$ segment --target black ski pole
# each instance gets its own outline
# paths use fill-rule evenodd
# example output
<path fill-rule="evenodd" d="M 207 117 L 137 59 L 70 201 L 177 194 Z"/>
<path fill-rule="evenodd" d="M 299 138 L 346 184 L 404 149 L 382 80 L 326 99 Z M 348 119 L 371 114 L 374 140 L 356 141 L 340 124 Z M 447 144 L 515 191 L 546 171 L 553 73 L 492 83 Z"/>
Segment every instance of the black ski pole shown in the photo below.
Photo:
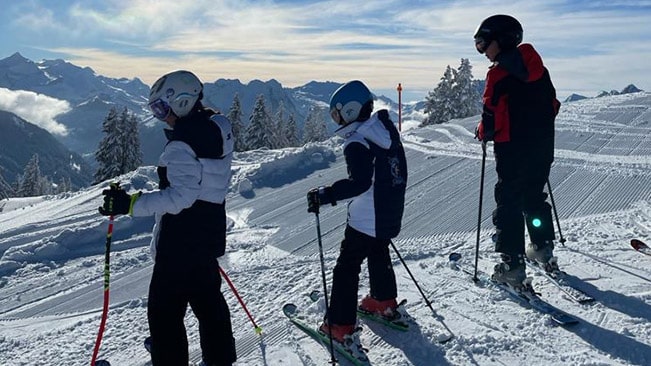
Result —
<path fill-rule="evenodd" d="M 479 254 L 480 234 L 482 214 L 483 195 L 484 183 L 485 170 L 486 154 L 486 142 L 482 142 L 482 161 L 480 182 L 479 201 L 478 217 L 477 230 L 476 242 L 475 255 L 475 261 L 474 270 L 473 281 L 477 282 L 479 280 L 477 275 L 478 271 L 478 258 Z"/>
<path fill-rule="evenodd" d="M 563 246 L 565 242 L 566 242 L 566 240 L 563 236 L 561 228 L 558 214 L 550 182 L 548 177 L 547 179 L 547 184 L 554 214 L 558 229 L 560 238 L 559 241 Z"/>
<path fill-rule="evenodd" d="M 401 255 L 393 242 L 394 241 L 389 241 L 392 247 L 402 264 L 405 268 L 415 285 L 420 293 L 426 304 L 431 310 L 437 319 L 442 320 L 442 318 L 436 311 L 433 307 L 431 302 L 424 293 L 416 279 L 412 273 Z M 453 332 L 449 329 L 445 323 L 441 322 L 450 334 L 453 335 Z"/>
<path fill-rule="evenodd" d="M 330 343 L 331 364 L 336 366 L 337 362 L 335 355 L 332 335 L 332 331 L 329 314 L 330 310 L 329 307 L 328 292 L 326 280 L 324 257 L 323 250 L 321 234 L 319 214 L 319 208 L 317 205 L 315 213 L 315 217 L 317 233 L 318 244 L 320 257 L 322 280 L 323 284 L 324 296 L 326 311 L 326 323 L 329 330 L 328 334 Z"/>

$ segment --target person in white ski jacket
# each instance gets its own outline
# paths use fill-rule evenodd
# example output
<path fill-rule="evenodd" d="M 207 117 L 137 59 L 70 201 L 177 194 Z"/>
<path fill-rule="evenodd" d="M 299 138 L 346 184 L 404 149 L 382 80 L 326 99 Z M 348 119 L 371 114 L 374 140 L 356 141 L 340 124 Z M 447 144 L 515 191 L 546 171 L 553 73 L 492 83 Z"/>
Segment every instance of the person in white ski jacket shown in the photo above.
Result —
<path fill-rule="evenodd" d="M 406 158 L 399 134 L 385 109 L 373 114 L 373 95 L 361 81 L 354 80 L 343 85 L 333 93 L 330 102 L 331 118 L 342 127 L 335 132 L 345 139 L 343 149 L 348 171 L 348 177 L 337 181 L 328 186 L 314 188 L 307 193 L 308 212 L 318 213 L 320 205 L 330 204 L 335 205 L 337 201 L 349 199 L 347 223 L 337 263 L 333 271 L 331 298 L 325 321 L 318 329 L 325 334 L 330 333 L 336 341 L 343 343 L 355 331 L 359 276 L 362 262 L 367 259 L 370 284 L 370 294 L 363 298 L 359 306 L 363 310 L 389 318 L 397 316 L 397 293 L 395 275 L 392 267 L 389 251 L 390 240 L 400 233 L 407 179 Z"/>
<path fill-rule="evenodd" d="M 171 128 L 164 131 L 169 141 L 160 157 L 158 166 L 159 190 L 129 195 L 117 186 L 103 192 L 106 196 L 99 212 L 105 215 L 128 214 L 135 216 L 155 215 L 156 219 L 151 246 L 155 262 L 148 297 L 148 316 L 151 338 L 152 365 L 188 365 L 188 347 L 184 318 L 188 303 L 198 319 L 203 361 L 204 365 L 230 365 L 237 360 L 229 309 L 221 291 L 221 280 L 217 258 L 225 253 L 226 231 L 225 199 L 231 176 L 231 163 L 234 143 L 230 123 L 227 118 L 201 105 L 203 85 L 193 73 L 181 70 L 163 76 L 151 87 L 149 106 L 155 117 L 167 123 Z"/>

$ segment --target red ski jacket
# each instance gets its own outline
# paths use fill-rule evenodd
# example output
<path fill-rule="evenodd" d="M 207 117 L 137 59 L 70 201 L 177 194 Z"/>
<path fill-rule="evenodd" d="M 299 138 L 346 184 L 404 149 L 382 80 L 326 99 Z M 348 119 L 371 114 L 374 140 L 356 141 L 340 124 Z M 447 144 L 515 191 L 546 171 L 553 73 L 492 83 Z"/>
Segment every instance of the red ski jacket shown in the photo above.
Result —
<path fill-rule="evenodd" d="M 483 110 L 482 117 L 477 130 L 477 137 L 482 141 L 508 142 L 515 141 L 525 141 L 542 138 L 553 138 L 554 132 L 554 120 L 560 107 L 560 103 L 556 98 L 556 92 L 549 75 L 548 71 L 543 65 L 541 58 L 531 44 L 521 44 L 515 49 L 503 52 L 498 55 L 495 63 L 488 70 L 483 98 Z"/>

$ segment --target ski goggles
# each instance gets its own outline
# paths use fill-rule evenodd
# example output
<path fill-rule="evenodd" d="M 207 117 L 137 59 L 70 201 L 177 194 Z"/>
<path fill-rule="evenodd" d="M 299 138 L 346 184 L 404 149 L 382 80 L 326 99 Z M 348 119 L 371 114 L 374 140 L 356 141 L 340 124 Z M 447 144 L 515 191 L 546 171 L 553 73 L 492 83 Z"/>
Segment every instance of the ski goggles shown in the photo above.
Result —
<path fill-rule="evenodd" d="M 171 108 L 167 102 L 159 98 L 152 102 L 148 105 L 154 117 L 158 119 L 163 121 L 169 117 L 171 113 Z"/>
<path fill-rule="evenodd" d="M 473 40 L 475 40 L 475 45 L 477 50 L 480 54 L 484 54 L 489 46 L 490 46 L 491 41 L 485 39 L 481 37 L 477 37 Z"/>
<path fill-rule="evenodd" d="M 342 116 L 340 110 L 335 108 L 332 108 L 330 112 L 330 115 L 333 121 L 339 125 L 341 125 L 343 121 L 344 121 Z"/>

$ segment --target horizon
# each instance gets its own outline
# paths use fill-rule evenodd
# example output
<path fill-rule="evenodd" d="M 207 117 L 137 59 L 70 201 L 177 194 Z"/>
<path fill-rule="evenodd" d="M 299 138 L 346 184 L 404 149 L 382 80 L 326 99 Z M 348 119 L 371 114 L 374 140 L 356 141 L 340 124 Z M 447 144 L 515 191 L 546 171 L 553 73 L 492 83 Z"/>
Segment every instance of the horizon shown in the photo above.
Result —
<path fill-rule="evenodd" d="M 313 80 L 343 82 L 354 79 L 363 80 L 373 92 L 397 100 L 397 83 L 403 86 L 402 100 L 406 102 L 422 100 L 437 85 L 447 65 L 457 68 L 461 58 L 468 58 L 473 66 L 474 79 L 483 79 L 490 62 L 473 48 L 472 34 L 481 21 L 492 14 L 503 13 L 514 15 L 524 26 L 524 42 L 534 44 L 549 70 L 561 100 L 573 93 L 591 97 L 603 91 L 618 90 L 631 83 L 644 90 L 651 90 L 651 77 L 645 64 L 651 53 L 644 45 L 651 30 L 651 4 L 645 1 L 614 3 L 603 1 L 558 1 L 535 4 L 526 1 L 498 2 L 447 1 L 434 4 L 418 1 L 375 1 L 363 5 L 324 1 L 305 1 L 285 0 L 258 2 L 194 1 L 191 8 L 170 0 L 156 2 L 119 0 L 88 4 L 67 0 L 54 3 L 37 0 L 6 5 L 0 15 L 0 55 L 9 56 L 16 52 L 35 62 L 45 59 L 63 59 L 81 67 L 90 67 L 98 74 L 113 78 L 138 78 L 148 85 L 165 73 L 175 69 L 187 69 L 195 72 L 205 83 L 219 79 L 238 79 L 244 84 L 254 80 L 276 79 L 285 87 L 297 87 Z"/>

